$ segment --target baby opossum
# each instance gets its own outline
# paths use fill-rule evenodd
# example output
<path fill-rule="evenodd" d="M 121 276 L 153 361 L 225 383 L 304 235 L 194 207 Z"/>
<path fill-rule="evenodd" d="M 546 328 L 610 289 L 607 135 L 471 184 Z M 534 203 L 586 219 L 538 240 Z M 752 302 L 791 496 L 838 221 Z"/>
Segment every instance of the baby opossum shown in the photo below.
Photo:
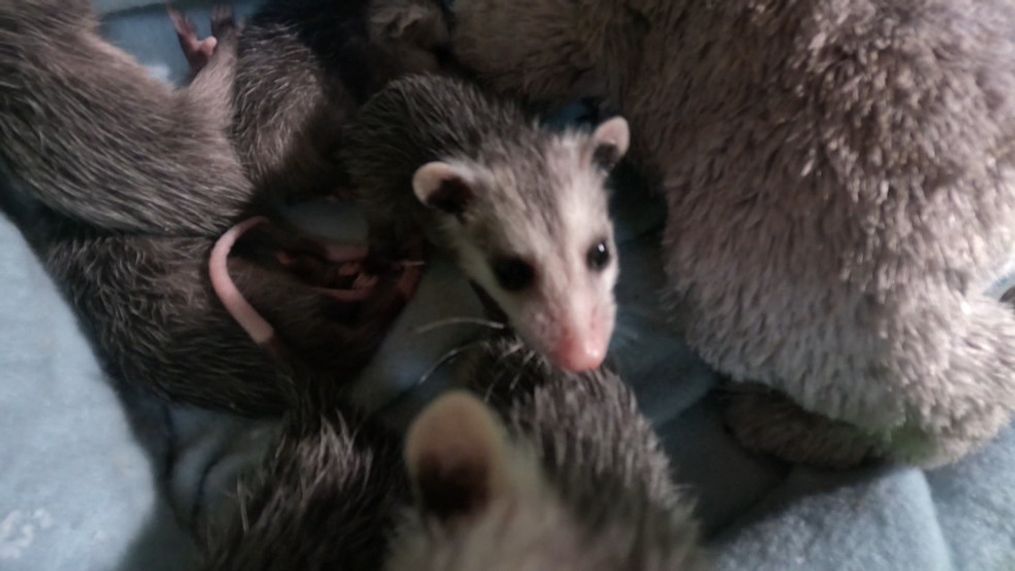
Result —
<path fill-rule="evenodd" d="M 0 3 L 0 166 L 12 189 L 1 197 L 90 332 L 108 369 L 117 379 L 146 384 L 168 397 L 250 413 L 274 412 L 286 406 L 281 391 L 296 368 L 319 372 L 336 381 L 365 363 L 391 315 L 358 323 L 350 311 L 392 308 L 382 291 L 360 306 L 338 303 L 312 285 L 298 280 L 269 259 L 235 257 L 229 264 L 240 289 L 266 315 L 288 347 L 300 356 L 313 356 L 308 362 L 275 360 L 248 339 L 215 297 L 208 276 L 208 256 L 218 236 L 248 213 L 254 190 L 224 133 L 230 119 L 221 113 L 223 91 L 199 77 L 187 90 L 175 90 L 153 79 L 130 57 L 101 38 L 88 1 L 12 0 Z M 229 66 L 235 44 L 227 36 L 220 40 L 206 77 L 216 79 L 219 64 Z"/>
<path fill-rule="evenodd" d="M 620 378 L 606 369 L 580 374 L 564 374 L 535 354 L 521 348 L 521 340 L 503 340 L 491 346 L 465 376 L 466 383 L 500 412 L 507 431 L 474 398 L 451 394 L 422 413 L 408 433 L 405 454 L 419 508 L 401 528 L 392 544 L 388 571 L 477 571 L 558 569 L 573 571 L 685 571 L 709 567 L 690 508 L 674 485 L 668 461 L 648 421 L 640 414 L 634 396 Z"/>
<path fill-rule="evenodd" d="M 245 167 L 258 190 L 255 196 L 262 211 L 273 214 L 281 202 L 340 192 L 347 186 L 335 155 L 341 143 L 341 126 L 363 101 L 391 79 L 409 72 L 453 72 L 454 65 L 447 56 L 448 31 L 440 0 L 356 0 L 348 3 L 329 0 L 272 1 L 268 3 L 241 29 L 233 63 L 204 70 L 207 59 L 217 49 L 218 21 L 232 13 L 219 7 L 213 12 L 212 37 L 199 41 L 194 24 L 172 7 L 168 8 L 196 82 L 223 92 L 222 113 L 232 117 L 229 131 Z M 376 322 L 383 324 L 410 298 L 421 275 L 419 267 L 402 267 L 398 281 L 392 284 L 390 267 L 362 267 L 363 248 L 332 246 L 308 264 L 304 260 L 283 264 L 292 268 L 300 264 L 312 274 L 333 274 L 356 266 L 357 283 L 384 284 L 390 307 L 379 306 Z M 248 334 L 259 343 L 274 335 L 270 323 L 245 298 L 226 268 L 232 245 L 248 229 L 266 220 L 251 221 L 230 230 L 212 252 L 211 277 L 215 292 Z M 376 288 L 332 289 L 331 294 L 344 302 L 357 303 L 373 295 Z"/>
<path fill-rule="evenodd" d="M 463 81 L 447 77 L 419 75 L 396 80 L 368 101 L 345 129 L 341 158 L 351 186 L 364 208 L 370 229 L 372 254 L 382 259 L 398 259 L 400 250 L 422 233 L 455 256 L 466 275 L 507 315 L 512 327 L 537 350 L 565 370 L 580 371 L 596 368 L 603 362 L 614 326 L 615 308 L 613 289 L 619 271 L 605 185 L 608 173 L 627 150 L 629 135 L 626 121 L 619 117 L 604 122 L 592 133 L 577 131 L 553 132 L 537 125 L 514 104 L 488 96 Z"/>
<path fill-rule="evenodd" d="M 240 515 L 224 535 L 213 539 L 206 570 L 277 570 L 385 569 L 389 571 L 517 571 L 551 569 L 578 571 L 686 571 L 706 568 L 707 563 L 689 507 L 672 483 L 669 464 L 647 420 L 640 415 L 632 393 L 615 374 L 605 371 L 575 375 L 563 374 L 513 339 L 491 343 L 467 372 L 467 385 L 488 397 L 499 416 L 476 398 L 460 391 L 449 393 L 428 406 L 411 425 L 405 445 L 408 484 L 389 435 L 372 425 L 352 425 L 338 409 L 324 409 L 318 422 L 296 421 L 241 497 Z M 409 507 L 408 488 L 414 492 L 415 506 Z"/>
<path fill-rule="evenodd" d="M 441 0 L 270 0 L 243 26 L 240 33 L 234 74 L 220 77 L 220 87 L 230 92 L 231 135 L 249 177 L 260 188 L 275 189 L 289 200 L 342 191 L 342 177 L 334 156 L 341 143 L 341 127 L 358 106 L 390 80 L 410 72 L 452 72 L 456 69 L 449 56 L 449 34 Z M 215 50 L 215 36 L 198 42 L 193 25 L 171 9 L 181 43 L 197 77 L 209 53 Z"/>
<path fill-rule="evenodd" d="M 1015 6 L 1007 1 L 921 0 L 691 2 L 686 0 L 462 0 L 455 3 L 457 57 L 494 87 L 536 99 L 565 100 L 577 95 L 603 96 L 630 119 L 633 131 L 632 154 L 661 181 L 669 206 L 664 245 L 670 298 L 684 307 L 688 339 L 708 362 L 739 381 L 756 381 L 785 392 L 802 408 L 855 428 L 855 437 L 896 460 L 931 466 L 953 461 L 987 442 L 1010 420 L 1015 401 L 1015 315 L 984 293 L 1015 247 L 1015 58 Z M 794 457 L 811 457 L 811 441 L 737 430 L 754 446 Z M 767 423 L 736 414 L 756 427 Z M 785 412 L 785 402 L 775 402 L 771 410 Z M 840 447 L 856 458 L 856 445 Z M 822 451 L 835 455 L 834 443 Z"/>

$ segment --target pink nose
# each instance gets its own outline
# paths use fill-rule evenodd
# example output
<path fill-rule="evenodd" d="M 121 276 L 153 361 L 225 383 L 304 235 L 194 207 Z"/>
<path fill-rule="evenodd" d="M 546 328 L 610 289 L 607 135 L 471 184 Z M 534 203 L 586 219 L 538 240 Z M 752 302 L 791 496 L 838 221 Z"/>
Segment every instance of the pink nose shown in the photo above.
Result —
<path fill-rule="evenodd" d="M 553 351 L 551 357 L 555 364 L 562 369 L 572 372 L 582 372 L 596 369 L 603 363 L 607 350 L 607 343 L 596 335 L 578 335 L 570 334 L 564 336 Z"/>

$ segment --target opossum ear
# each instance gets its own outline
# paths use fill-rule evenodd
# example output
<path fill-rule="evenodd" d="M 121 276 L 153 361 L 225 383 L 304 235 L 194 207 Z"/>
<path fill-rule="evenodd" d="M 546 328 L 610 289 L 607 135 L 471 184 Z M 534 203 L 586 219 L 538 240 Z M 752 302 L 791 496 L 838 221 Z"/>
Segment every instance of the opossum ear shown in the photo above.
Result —
<path fill-rule="evenodd" d="M 509 456 L 507 438 L 501 424 L 487 406 L 475 397 L 463 391 L 453 391 L 435 401 L 422 412 L 409 429 L 405 447 L 405 460 L 422 513 L 436 517 L 442 521 L 453 521 L 480 513 L 491 500 L 508 492 Z"/>
<path fill-rule="evenodd" d="M 461 217 L 473 197 L 473 189 L 470 183 L 468 173 L 463 169 L 444 162 L 437 161 L 428 163 L 419 168 L 415 173 L 412 181 L 414 192 L 419 200 L 425 205 L 451 215 Z"/>
<path fill-rule="evenodd" d="M 594 147 L 592 154 L 592 160 L 595 164 L 608 171 L 616 165 L 627 152 L 630 142 L 630 135 L 628 123 L 624 118 L 618 116 L 605 121 L 597 127 L 592 136 Z"/>

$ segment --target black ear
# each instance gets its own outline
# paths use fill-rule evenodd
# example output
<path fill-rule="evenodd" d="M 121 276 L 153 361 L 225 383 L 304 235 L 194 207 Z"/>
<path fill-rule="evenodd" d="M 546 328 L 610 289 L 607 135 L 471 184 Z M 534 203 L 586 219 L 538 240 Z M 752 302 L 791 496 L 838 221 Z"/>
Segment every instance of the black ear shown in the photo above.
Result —
<path fill-rule="evenodd" d="M 627 152 L 630 142 L 629 125 L 623 117 L 615 117 L 604 122 L 594 131 L 592 138 L 594 146 L 592 154 L 593 163 L 607 171 L 612 170 Z"/>
<path fill-rule="evenodd" d="M 467 180 L 468 174 L 464 169 L 442 162 L 431 162 L 419 168 L 414 175 L 412 184 L 414 192 L 419 200 L 426 206 L 439 210 L 447 214 L 459 217 L 464 213 L 474 196 L 474 190 Z"/>
<path fill-rule="evenodd" d="M 508 479 L 507 444 L 502 427 L 491 411 L 478 399 L 464 392 L 455 391 L 437 400 L 423 411 L 410 427 L 405 450 L 406 462 L 420 508 L 423 512 L 447 523 L 481 513 L 493 498 L 506 492 Z"/>

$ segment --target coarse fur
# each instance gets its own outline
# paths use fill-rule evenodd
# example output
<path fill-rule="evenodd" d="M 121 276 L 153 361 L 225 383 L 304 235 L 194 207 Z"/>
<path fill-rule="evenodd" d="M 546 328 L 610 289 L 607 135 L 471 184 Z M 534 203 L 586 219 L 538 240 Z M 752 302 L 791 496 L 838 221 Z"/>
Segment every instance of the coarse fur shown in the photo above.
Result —
<path fill-rule="evenodd" d="M 664 244 L 669 297 L 685 310 L 688 339 L 707 361 L 737 381 L 756 381 L 782 391 L 806 410 L 855 427 L 856 435 L 892 459 L 931 467 L 950 462 L 980 447 L 1009 422 L 1015 399 L 1015 315 L 983 293 L 1009 259 L 1015 239 L 1015 194 L 1011 135 L 1015 134 L 1015 6 L 1000 0 L 741 0 L 705 3 L 682 0 L 462 0 L 456 3 L 456 55 L 491 85 L 537 99 L 565 99 L 579 93 L 603 96 L 632 122 L 632 154 L 661 182 L 669 205 Z M 786 440 L 737 430 L 757 448 L 781 448 Z M 806 451 L 782 452 L 789 456 L 814 456 Z"/>
<path fill-rule="evenodd" d="M 199 78 L 186 90 L 176 90 L 153 79 L 132 58 L 99 37 L 88 1 L 13 0 L 0 6 L 0 166 L 9 182 L 2 199 L 82 319 L 110 373 L 123 381 L 146 384 L 167 397 L 249 413 L 277 412 L 286 405 L 281 392 L 295 368 L 321 372 L 336 380 L 365 363 L 380 334 L 364 335 L 347 315 L 360 309 L 340 305 L 258 256 L 230 260 L 233 275 L 258 309 L 267 314 L 295 353 L 319 356 L 322 362 L 290 363 L 273 359 L 247 337 L 214 296 L 207 275 L 208 254 L 218 236 L 248 212 L 254 191 L 231 147 L 225 130 L 230 118 L 220 112 L 227 92 Z M 235 36 L 224 36 L 206 72 L 214 79 L 219 65 L 230 65 Z M 383 332 L 384 318 L 363 324 Z"/>
<path fill-rule="evenodd" d="M 387 545 L 399 514 L 410 499 L 397 439 L 379 426 L 359 422 L 348 410 L 336 408 L 329 410 L 306 409 L 289 414 L 279 439 L 259 470 L 238 485 L 236 514 L 224 530 L 211 530 L 205 539 L 207 552 L 200 568 L 209 571 L 308 571 L 351 570 L 374 571 L 382 567 L 387 551 Z"/>
<path fill-rule="evenodd" d="M 648 421 L 640 413 L 631 391 L 616 375 L 605 369 L 579 374 L 562 373 L 538 355 L 522 347 L 520 340 L 504 340 L 490 344 L 465 377 L 467 386 L 486 399 L 502 420 L 484 419 L 483 409 L 459 394 L 431 406 L 431 412 L 445 417 L 433 419 L 424 411 L 408 434 L 406 455 L 418 505 L 393 541 L 388 571 L 475 571 L 556 569 L 578 571 L 679 571 L 707 568 L 707 558 L 699 543 L 699 533 L 688 502 L 674 486 L 668 461 Z"/>
<path fill-rule="evenodd" d="M 629 389 L 608 370 L 574 376 L 561 373 L 513 339 L 489 343 L 465 371 L 466 384 L 491 401 L 489 409 L 476 397 L 453 391 L 430 404 L 412 423 L 404 446 L 407 465 L 402 465 L 390 434 L 376 425 L 356 422 L 343 409 L 321 408 L 319 400 L 293 412 L 280 439 L 259 470 L 240 489 L 238 514 L 225 532 L 209 536 L 209 553 L 203 569 L 285 570 L 384 569 L 391 571 L 475 571 L 559 569 L 579 571 L 686 571 L 707 568 L 691 509 L 672 482 L 669 465 L 647 420 L 641 416 Z M 409 489 L 415 492 L 415 505 L 410 506 Z"/>
<path fill-rule="evenodd" d="M 627 126 L 622 118 L 610 120 L 591 133 L 584 131 L 553 132 L 536 124 L 514 104 L 489 96 L 470 84 L 449 77 L 417 75 L 394 81 L 365 104 L 347 128 L 341 158 L 352 186 L 365 210 L 371 230 L 371 246 L 379 255 L 398 259 L 398 249 L 421 234 L 453 254 L 467 276 L 507 315 L 510 322 L 534 348 L 570 370 L 598 366 L 603 360 L 615 318 L 613 288 L 619 271 L 605 185 L 610 170 L 627 149 Z M 607 255 L 600 267 L 593 267 L 589 255 L 599 246 Z"/>
<path fill-rule="evenodd" d="M 240 35 L 232 102 L 234 115 L 231 133 L 245 168 L 255 184 L 282 192 L 289 198 L 342 191 L 342 173 L 336 166 L 335 153 L 341 144 L 341 127 L 365 100 L 392 79 L 410 72 L 452 71 L 446 18 L 439 0 L 271 0 L 245 24 Z"/>

